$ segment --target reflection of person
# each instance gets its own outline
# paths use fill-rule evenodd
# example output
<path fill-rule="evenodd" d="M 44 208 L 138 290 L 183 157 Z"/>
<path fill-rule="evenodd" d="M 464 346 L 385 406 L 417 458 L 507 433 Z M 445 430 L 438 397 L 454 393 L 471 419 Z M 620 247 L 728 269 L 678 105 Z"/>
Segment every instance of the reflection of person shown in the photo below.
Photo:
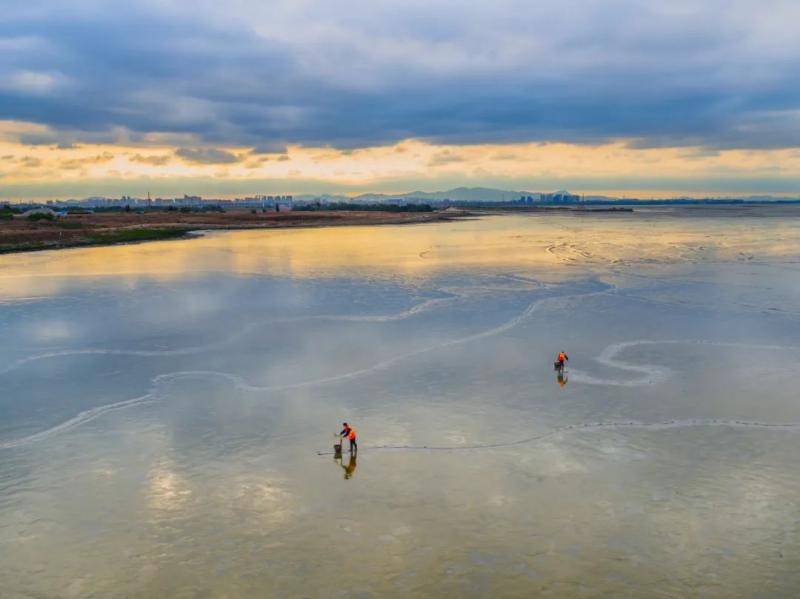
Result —
<path fill-rule="evenodd" d="M 351 455 L 357 452 L 357 446 L 356 433 L 355 429 L 350 426 L 347 422 L 343 422 L 343 429 L 340 433 L 340 437 L 348 439 L 350 444 L 350 451 Z"/>
<path fill-rule="evenodd" d="M 346 480 L 350 479 L 353 475 L 357 465 L 357 459 L 356 455 L 351 453 L 349 461 L 346 467 L 341 460 L 341 458 L 337 460 L 337 461 L 344 471 L 344 477 Z"/>
<path fill-rule="evenodd" d="M 563 371 L 564 370 L 560 370 L 557 375 L 557 380 L 559 384 L 562 388 L 567 384 L 568 380 Z"/>

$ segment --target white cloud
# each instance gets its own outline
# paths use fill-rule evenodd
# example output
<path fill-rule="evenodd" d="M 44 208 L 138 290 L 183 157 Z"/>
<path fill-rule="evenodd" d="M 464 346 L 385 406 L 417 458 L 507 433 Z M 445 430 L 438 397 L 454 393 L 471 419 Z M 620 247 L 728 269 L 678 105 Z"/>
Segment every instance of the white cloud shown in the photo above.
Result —
<path fill-rule="evenodd" d="M 52 92 L 63 86 L 66 82 L 65 78 L 61 75 L 57 73 L 23 70 L 19 70 L 11 73 L 5 78 L 5 83 L 0 83 L 0 87 L 6 90 L 13 92 L 37 96 L 50 94 Z"/>

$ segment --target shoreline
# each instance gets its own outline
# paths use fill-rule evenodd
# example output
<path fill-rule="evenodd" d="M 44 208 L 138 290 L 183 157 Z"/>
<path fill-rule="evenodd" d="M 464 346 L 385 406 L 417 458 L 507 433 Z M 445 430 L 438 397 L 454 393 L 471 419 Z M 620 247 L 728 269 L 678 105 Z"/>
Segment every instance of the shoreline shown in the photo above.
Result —
<path fill-rule="evenodd" d="M 451 207 L 447 209 L 430 211 L 334 210 L 274 212 L 255 212 L 247 210 L 234 210 L 227 212 L 196 212 L 186 213 L 170 211 L 135 212 L 105 212 L 69 215 L 65 217 L 32 221 L 19 216 L 6 220 L 0 220 L 0 255 L 63 249 L 120 245 L 187 238 L 192 234 L 206 231 L 336 227 L 352 226 L 406 225 L 453 221 L 486 216 L 533 213 L 577 214 L 584 215 L 633 212 L 632 208 L 607 207 L 588 209 L 572 207 L 491 207 L 479 206 L 473 209 Z"/>
<path fill-rule="evenodd" d="M 233 211 L 225 213 L 189 213 L 156 212 L 143 214 L 121 212 L 72 215 L 57 220 L 29 222 L 17 216 L 11 223 L 0 221 L 0 255 L 86 247 L 112 246 L 163 240 L 183 239 L 203 231 L 277 229 L 420 224 L 453 221 L 478 216 L 476 212 L 449 209 L 444 211 L 422 212 L 360 211 L 323 211 L 271 213 L 252 213 L 248 211 Z"/>

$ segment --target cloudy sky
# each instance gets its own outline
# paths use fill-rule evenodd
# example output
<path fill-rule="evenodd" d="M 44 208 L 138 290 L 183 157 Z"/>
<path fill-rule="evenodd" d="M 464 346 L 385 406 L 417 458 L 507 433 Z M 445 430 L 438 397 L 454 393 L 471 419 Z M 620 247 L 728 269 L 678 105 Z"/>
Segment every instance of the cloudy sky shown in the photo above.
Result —
<path fill-rule="evenodd" d="M 483 3 L 444 0 L 362 1 L 259 0 L 194 1 L 4 0 L 0 22 L 0 198 L 196 193 L 205 194 L 397 191 L 483 185 L 536 191 L 566 187 L 575 191 L 647 196 L 764 193 L 800 196 L 800 4 L 795 0 L 495 0 Z"/>

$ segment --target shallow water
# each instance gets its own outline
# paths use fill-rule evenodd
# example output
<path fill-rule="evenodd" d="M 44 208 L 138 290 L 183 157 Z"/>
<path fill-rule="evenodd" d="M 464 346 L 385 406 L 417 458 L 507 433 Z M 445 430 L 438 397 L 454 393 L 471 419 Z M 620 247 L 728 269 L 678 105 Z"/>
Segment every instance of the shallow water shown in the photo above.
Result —
<path fill-rule="evenodd" d="M 420 226 L 228 232 L 187 240 L 0 257 L 0 555 L 3 597 L 465 596 L 790 597 L 800 589 L 800 401 L 800 210 L 643 209 L 632 214 L 506 216 Z M 332 456 L 333 434 L 343 419 L 355 423 L 361 447 L 357 462 Z M 571 356 L 565 379 L 559 382 L 551 364 L 559 348 Z"/>

